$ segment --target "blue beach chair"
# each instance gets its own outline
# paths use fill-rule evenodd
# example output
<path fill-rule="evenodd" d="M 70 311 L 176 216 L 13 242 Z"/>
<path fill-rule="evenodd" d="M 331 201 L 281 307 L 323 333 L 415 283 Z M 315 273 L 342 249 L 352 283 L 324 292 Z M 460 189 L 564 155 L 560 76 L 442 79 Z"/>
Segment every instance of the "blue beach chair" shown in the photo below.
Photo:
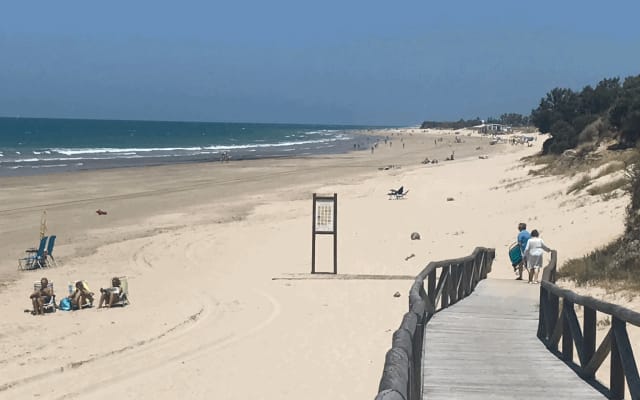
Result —
<path fill-rule="evenodd" d="M 29 270 L 39 268 L 44 268 L 46 264 L 44 258 L 45 247 L 47 242 L 48 237 L 46 236 L 40 240 L 40 244 L 38 250 L 27 250 L 27 252 L 33 254 L 29 256 L 18 260 L 19 264 L 19 269 L 24 270 Z"/>
<path fill-rule="evenodd" d="M 48 243 L 46 251 L 44 255 L 45 266 L 49 267 L 52 266 L 57 267 L 57 264 L 54 257 L 53 256 L 53 251 L 55 243 L 56 237 L 56 235 L 53 235 L 49 237 Z"/>

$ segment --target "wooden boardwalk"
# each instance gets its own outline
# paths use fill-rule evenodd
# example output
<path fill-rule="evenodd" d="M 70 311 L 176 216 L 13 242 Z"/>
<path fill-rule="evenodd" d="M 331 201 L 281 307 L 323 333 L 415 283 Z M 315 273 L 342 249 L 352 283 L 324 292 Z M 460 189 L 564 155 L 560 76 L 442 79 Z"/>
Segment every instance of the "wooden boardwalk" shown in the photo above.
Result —
<path fill-rule="evenodd" d="M 423 362 L 423 387 L 424 399 L 601 399 L 607 398 L 582 380 L 564 363 L 546 349 L 536 336 L 538 320 L 539 286 L 520 281 L 487 279 L 479 283 L 475 291 L 468 297 L 435 315 L 428 324 L 425 333 L 425 350 Z"/>

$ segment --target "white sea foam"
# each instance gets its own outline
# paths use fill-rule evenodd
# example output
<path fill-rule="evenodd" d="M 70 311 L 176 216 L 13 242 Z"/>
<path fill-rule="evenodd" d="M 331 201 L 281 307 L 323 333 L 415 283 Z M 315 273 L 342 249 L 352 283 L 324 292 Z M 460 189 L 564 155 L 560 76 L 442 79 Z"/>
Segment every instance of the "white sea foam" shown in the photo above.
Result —
<path fill-rule="evenodd" d="M 199 147 L 152 147 L 118 148 L 109 147 L 99 148 L 54 148 L 43 151 L 31 151 L 35 155 L 47 154 L 45 155 L 58 154 L 70 156 L 112 155 L 112 158 L 118 158 L 124 156 L 140 155 L 140 153 L 163 152 L 197 152 L 205 150 L 236 150 L 256 148 L 281 147 L 294 146 L 307 144 L 322 143 L 352 139 L 352 137 L 343 133 L 334 134 L 339 130 L 315 130 L 317 131 L 302 132 L 296 135 L 286 135 L 285 138 L 290 139 L 282 142 L 277 142 L 265 143 L 265 139 L 258 139 L 255 143 L 220 145 L 215 145 Z M 313 135 L 317 136 L 320 135 L 324 137 L 320 139 L 304 139 Z M 234 142 L 238 139 L 230 139 Z M 15 153 L 20 155 L 20 151 Z M 294 140 L 298 138 L 302 140 Z"/>
<path fill-rule="evenodd" d="M 33 166 L 30 168 L 50 168 L 61 167 L 65 167 L 69 165 L 67 164 L 46 164 L 48 165 L 43 165 Z"/>
<path fill-rule="evenodd" d="M 5 163 L 11 162 L 12 163 L 29 163 L 51 161 L 66 161 L 81 160 L 86 159 L 81 157 L 68 158 L 64 157 L 66 158 L 31 158 L 19 159 L 7 161 Z M 105 158 L 103 159 L 107 159 L 109 158 Z"/>
<path fill-rule="evenodd" d="M 317 131 L 312 131 L 304 132 L 304 135 L 316 135 L 320 134 L 325 135 L 330 134 L 336 132 L 338 132 L 338 130 L 319 130 Z"/>
<path fill-rule="evenodd" d="M 77 166 L 85 165 L 86 161 L 129 159 L 164 158 L 198 156 L 209 156 L 225 152 L 235 152 L 256 153 L 262 150 L 270 149 L 287 152 L 303 151 L 308 152 L 312 149 L 325 149 L 335 147 L 339 141 L 353 140 L 353 136 L 344 131 L 332 130 L 317 130 L 286 135 L 281 142 L 267 142 L 263 139 L 258 139 L 250 143 L 234 143 L 205 146 L 177 147 L 139 147 L 117 148 L 110 147 L 96 148 L 71 148 L 31 149 L 23 154 L 19 151 L 0 152 L 0 166 L 7 168 L 16 169 L 28 166 L 32 168 L 47 168 Z M 73 161 L 77 163 L 68 163 Z"/>
<path fill-rule="evenodd" d="M 137 153 L 141 152 L 164 151 L 194 151 L 201 150 L 201 147 L 171 147 L 167 148 L 82 148 L 78 149 L 58 148 L 51 149 L 51 151 L 61 154 L 68 155 L 93 154 L 110 153 Z"/>
<path fill-rule="evenodd" d="M 237 145 L 233 146 L 225 145 L 221 145 L 205 147 L 204 149 L 229 150 L 258 148 L 281 147 L 295 146 L 297 145 L 310 144 L 325 143 L 344 140 L 349 140 L 349 137 L 334 137 L 329 139 L 306 140 L 296 141 L 290 141 L 277 143 L 259 144 L 254 143 L 254 144 Z"/>
<path fill-rule="evenodd" d="M 42 161 L 41 159 L 35 158 L 32 158 L 28 159 L 15 160 L 12 162 L 35 162 Z"/>

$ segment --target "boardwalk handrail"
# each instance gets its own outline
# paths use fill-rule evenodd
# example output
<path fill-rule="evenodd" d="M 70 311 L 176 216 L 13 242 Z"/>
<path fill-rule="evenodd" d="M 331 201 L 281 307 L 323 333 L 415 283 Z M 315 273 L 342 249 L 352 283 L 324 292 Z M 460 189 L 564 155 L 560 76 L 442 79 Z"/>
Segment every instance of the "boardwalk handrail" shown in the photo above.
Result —
<path fill-rule="evenodd" d="M 640 314 L 626 308 L 590 297 L 579 295 L 569 290 L 562 289 L 555 284 L 555 274 L 557 267 L 557 254 L 553 250 L 549 264 L 545 267 L 540 288 L 540 304 L 537 336 L 551 352 L 558 356 L 584 379 L 612 399 L 623 399 L 626 380 L 631 399 L 640 399 L 640 378 L 626 328 L 627 323 L 640 327 Z M 604 313 L 611 317 L 611 326 L 596 351 L 596 333 L 597 323 L 596 312 Z M 609 354 L 611 354 L 609 387 L 595 380 L 595 374 Z M 575 305 L 581 305 L 584 310 L 582 329 L 575 311 Z M 577 352 L 579 363 L 573 361 L 574 344 Z M 562 339 L 560 351 L 557 347 Z"/>
<path fill-rule="evenodd" d="M 480 280 L 486 278 L 495 257 L 495 249 L 476 247 L 470 256 L 460 258 L 429 263 L 417 276 L 409 292 L 409 310 L 404 316 L 399 329 L 394 332 L 391 349 L 386 353 L 384 368 L 376 400 L 416 400 L 422 397 L 422 378 L 421 369 L 423 354 L 423 340 L 426 324 L 434 314 L 467 296 L 473 291 Z M 427 284 L 425 289 L 425 279 Z"/>

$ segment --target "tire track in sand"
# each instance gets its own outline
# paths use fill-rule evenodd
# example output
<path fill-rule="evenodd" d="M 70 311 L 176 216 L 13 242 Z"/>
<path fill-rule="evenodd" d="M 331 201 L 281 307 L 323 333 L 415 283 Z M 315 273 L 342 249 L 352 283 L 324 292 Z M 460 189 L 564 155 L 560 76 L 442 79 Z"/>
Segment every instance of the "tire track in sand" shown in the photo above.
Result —
<path fill-rule="evenodd" d="M 175 361 L 189 361 L 204 357 L 209 357 L 217 351 L 226 348 L 258 333 L 273 323 L 281 313 L 281 305 L 274 297 L 265 292 L 249 288 L 248 294 L 263 299 L 256 304 L 269 304 L 271 312 L 256 325 L 247 330 L 239 331 L 235 328 L 217 337 L 203 341 L 198 339 L 206 338 L 224 323 L 226 311 L 213 295 L 201 292 L 197 293 L 189 292 L 198 297 L 198 302 L 202 307 L 199 312 L 188 317 L 181 323 L 155 337 L 89 359 L 73 362 L 43 373 L 6 384 L 0 387 L 0 393 L 16 390 L 25 394 L 36 390 L 34 386 L 55 387 L 62 390 L 55 394 L 57 399 L 77 398 L 89 394 L 108 393 L 112 385 L 125 382 L 169 368 L 175 367 Z M 195 254 L 209 246 L 203 245 L 213 234 L 185 244 L 185 255 L 192 263 L 203 260 Z M 140 251 L 152 251 L 151 246 L 145 246 L 132 255 L 132 261 L 140 266 Z M 57 382 L 45 383 L 52 379 L 75 383 L 71 385 L 62 385 Z M 108 378 L 96 381 L 84 379 L 88 375 Z M 265 313 L 253 311 L 259 316 Z M 59 374 L 64 374 L 64 378 L 60 380 Z"/>

